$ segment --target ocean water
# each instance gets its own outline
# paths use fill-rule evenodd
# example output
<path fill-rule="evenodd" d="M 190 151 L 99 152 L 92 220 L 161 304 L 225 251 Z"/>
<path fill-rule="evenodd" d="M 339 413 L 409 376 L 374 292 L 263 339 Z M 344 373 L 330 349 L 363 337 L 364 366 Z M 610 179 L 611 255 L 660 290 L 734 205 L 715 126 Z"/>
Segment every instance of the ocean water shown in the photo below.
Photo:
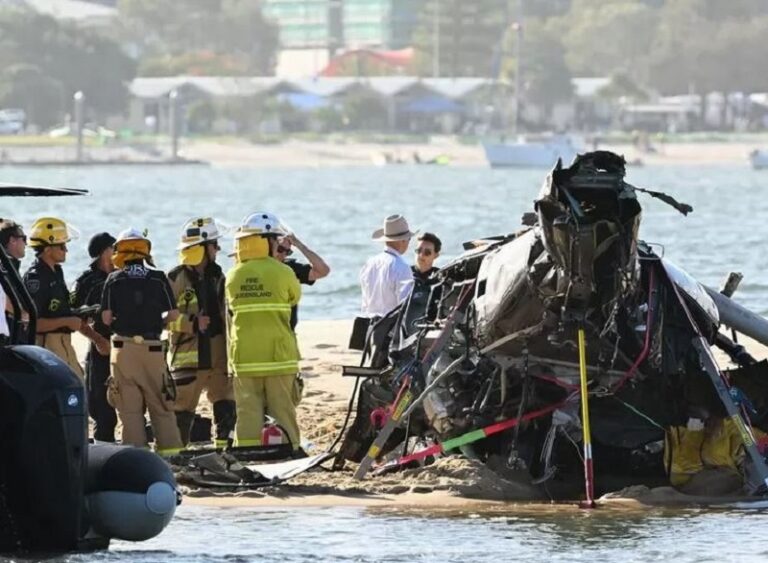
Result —
<path fill-rule="evenodd" d="M 67 556 L 48 560 L 57 563 L 125 562 L 158 563 L 237 562 L 292 563 L 316 561 L 375 562 L 499 562 L 503 561 L 614 562 L 759 562 L 768 560 L 768 549 L 760 532 L 768 522 L 768 515 L 760 510 L 717 510 L 621 509 L 603 508 L 587 511 L 571 506 L 512 506 L 494 509 L 437 510 L 413 509 L 368 509 L 347 507 L 287 509 L 184 507 L 162 535 L 141 545 L 115 541 L 108 552 Z"/>
<path fill-rule="evenodd" d="M 85 248 L 91 234 L 104 230 L 116 232 L 129 226 L 148 228 L 159 267 L 172 268 L 180 227 L 191 215 L 212 215 L 234 225 L 249 212 L 266 209 L 280 215 L 310 247 L 323 256 L 332 268 L 331 276 L 306 290 L 302 303 L 302 319 L 349 318 L 359 307 L 357 272 L 367 257 L 380 248 L 369 237 L 387 214 L 403 213 L 415 228 L 436 232 L 444 241 L 443 261 L 459 254 L 463 240 L 517 230 L 522 213 L 530 209 L 545 175 L 542 171 L 497 171 L 485 169 L 402 166 L 385 168 L 322 168 L 290 169 L 119 167 L 43 169 L 1 168 L 0 181 L 88 188 L 92 195 L 82 198 L 0 198 L 0 217 L 13 217 L 28 226 L 38 216 L 57 215 L 75 224 L 84 234 L 72 247 L 66 270 L 69 281 L 88 264 Z M 763 510 L 580 510 L 566 506 L 526 508 L 509 507 L 488 512 L 343 508 L 218 508 L 182 505 L 168 529 L 159 537 L 140 545 L 116 541 L 108 552 L 49 559 L 64 562 L 119 561 L 155 562 L 328 561 L 671 561 L 768 561 L 768 549 L 761 532 L 768 520 Z M 628 180 L 641 187 L 665 191 L 695 208 L 687 218 L 661 203 L 641 194 L 644 211 L 641 239 L 661 245 L 665 254 L 704 283 L 717 287 L 731 269 L 746 274 L 736 298 L 759 313 L 768 313 L 768 253 L 766 249 L 768 205 L 768 175 L 740 166 L 631 168 Z"/>
<path fill-rule="evenodd" d="M 129 226 L 148 229 L 158 266 L 168 270 L 176 263 L 175 249 L 183 222 L 194 215 L 212 215 L 233 226 L 251 211 L 270 210 L 290 225 L 307 245 L 324 257 L 333 270 L 330 276 L 305 291 L 301 306 L 303 319 L 349 318 L 359 307 L 358 271 L 367 258 L 381 247 L 369 239 L 384 217 L 395 212 L 405 214 L 413 228 L 435 232 L 444 242 L 442 262 L 460 254 L 462 241 L 518 230 L 522 214 L 531 209 L 545 175 L 544 171 L 416 166 L 394 166 L 383 168 L 300 168 L 114 167 L 33 169 L 8 167 L 0 169 L 0 181 L 87 188 L 92 195 L 80 198 L 0 198 L 0 217 L 10 216 L 27 225 L 41 215 L 55 214 L 76 225 L 82 233 L 81 239 L 72 244 L 65 272 L 70 284 L 87 264 L 86 242 L 93 233 L 105 230 L 115 233 Z M 637 186 L 664 191 L 694 206 L 694 212 L 686 217 L 664 204 L 641 193 L 644 212 L 640 238 L 662 246 L 664 254 L 705 284 L 718 286 L 731 270 L 742 271 L 745 277 L 736 298 L 759 313 L 768 313 L 768 254 L 765 250 L 768 233 L 768 172 L 754 171 L 745 166 L 710 165 L 631 168 L 627 179 Z M 232 240 L 224 240 L 223 247 L 231 250 Z"/>

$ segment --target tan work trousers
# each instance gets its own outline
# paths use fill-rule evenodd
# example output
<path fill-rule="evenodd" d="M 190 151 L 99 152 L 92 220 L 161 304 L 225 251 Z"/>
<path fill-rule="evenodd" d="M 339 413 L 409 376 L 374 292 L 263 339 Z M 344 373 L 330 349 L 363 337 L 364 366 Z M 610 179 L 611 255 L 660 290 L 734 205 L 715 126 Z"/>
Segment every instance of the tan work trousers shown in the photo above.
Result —
<path fill-rule="evenodd" d="M 68 365 L 81 379 L 84 379 L 84 373 L 71 342 L 71 334 L 67 333 L 38 333 L 36 336 L 36 345 L 44 348 L 52 352 Z"/>
<path fill-rule="evenodd" d="M 298 449 L 300 445 L 300 433 L 296 416 L 296 410 L 294 394 L 295 375 L 283 375 L 285 376 L 234 377 L 234 392 L 236 404 L 237 419 L 235 429 L 235 446 L 255 446 L 263 444 L 261 440 L 265 414 L 273 417 L 279 425 L 285 429 L 294 449 Z"/>
<path fill-rule="evenodd" d="M 175 412 L 195 412 L 202 393 L 205 389 L 207 397 L 211 404 L 224 400 L 234 400 L 234 393 L 231 380 L 227 374 L 227 362 L 225 337 L 221 335 L 211 338 L 211 369 L 201 370 L 179 370 L 174 373 L 174 378 L 177 382 L 177 395 L 174 405 Z"/>
<path fill-rule="evenodd" d="M 166 400 L 163 390 L 163 380 L 167 369 L 161 341 L 147 341 L 140 343 L 113 337 L 111 357 L 111 373 L 116 387 L 114 394 L 115 407 L 123 426 L 121 442 L 139 447 L 147 447 L 144 418 L 144 408 L 148 411 L 156 442 L 156 452 L 161 455 L 172 455 L 177 453 L 183 448 L 171 401 Z"/>

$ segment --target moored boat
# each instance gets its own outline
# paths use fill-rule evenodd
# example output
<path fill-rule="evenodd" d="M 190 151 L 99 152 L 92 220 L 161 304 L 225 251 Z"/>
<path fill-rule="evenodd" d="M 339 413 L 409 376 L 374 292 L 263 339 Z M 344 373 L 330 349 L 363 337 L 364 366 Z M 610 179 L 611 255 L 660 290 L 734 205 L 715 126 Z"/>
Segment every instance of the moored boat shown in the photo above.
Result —
<path fill-rule="evenodd" d="M 768 169 L 768 150 L 762 150 L 756 149 L 751 152 L 749 156 L 752 167 L 757 170 L 764 169 Z"/>
<path fill-rule="evenodd" d="M 483 142 L 482 144 L 488 164 L 494 168 L 508 168 L 512 167 L 527 168 L 552 168 L 559 159 L 566 163 L 570 163 L 580 151 L 577 145 L 570 136 L 556 136 L 546 139 L 533 141 L 521 138 L 513 142 Z"/>

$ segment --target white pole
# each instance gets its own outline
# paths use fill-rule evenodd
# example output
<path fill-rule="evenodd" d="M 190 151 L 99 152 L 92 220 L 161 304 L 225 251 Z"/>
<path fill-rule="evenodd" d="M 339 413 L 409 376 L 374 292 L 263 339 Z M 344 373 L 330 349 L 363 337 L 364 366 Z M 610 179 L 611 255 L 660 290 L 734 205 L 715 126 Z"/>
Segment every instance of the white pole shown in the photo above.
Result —
<path fill-rule="evenodd" d="M 84 105 L 85 97 L 83 91 L 79 91 L 74 94 L 74 115 L 76 139 L 76 162 L 82 162 L 83 158 L 84 125 Z"/>
<path fill-rule="evenodd" d="M 178 158 L 179 132 L 178 90 L 174 89 L 169 93 L 169 125 L 171 140 L 171 159 L 175 162 Z"/>
<path fill-rule="evenodd" d="M 433 17 L 433 66 L 432 73 L 434 78 L 439 78 L 440 74 L 440 0 L 435 0 L 435 7 Z"/>
<path fill-rule="evenodd" d="M 513 130 L 514 134 L 518 135 L 519 123 L 520 105 L 522 82 L 522 58 L 523 54 L 522 43 L 522 4 L 521 0 L 516 0 L 516 13 L 514 26 L 515 36 L 515 70 L 514 93 L 514 107 Z"/>

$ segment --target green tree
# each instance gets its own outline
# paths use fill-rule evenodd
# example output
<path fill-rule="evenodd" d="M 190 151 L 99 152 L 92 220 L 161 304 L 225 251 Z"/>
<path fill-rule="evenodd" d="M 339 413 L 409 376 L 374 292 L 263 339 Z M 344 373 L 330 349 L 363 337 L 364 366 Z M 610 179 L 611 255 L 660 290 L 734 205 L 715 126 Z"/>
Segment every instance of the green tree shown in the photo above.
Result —
<path fill-rule="evenodd" d="M 117 32 L 128 42 L 134 45 L 143 59 L 165 59 L 184 61 L 184 57 L 195 58 L 195 53 L 213 53 L 230 63 L 234 62 L 239 74 L 272 74 L 278 45 L 278 28 L 263 17 L 261 0 L 120 0 L 118 4 L 120 16 Z M 205 74 L 216 75 L 231 74 L 233 70 L 231 63 L 220 67 L 204 67 Z"/>
<path fill-rule="evenodd" d="M 748 0 L 735 2 L 733 11 L 724 11 L 710 0 L 677 0 L 667 4 L 660 13 L 660 24 L 648 59 L 649 83 L 662 92 L 677 93 L 692 90 L 699 93 L 764 90 L 768 85 L 765 73 L 755 71 L 764 67 L 768 52 L 768 43 L 764 40 L 768 33 L 768 8 L 761 3 L 753 3 Z"/>
<path fill-rule="evenodd" d="M 176 56 L 168 55 L 160 57 L 146 58 L 141 60 L 138 72 L 140 76 L 151 77 L 174 76 L 180 75 L 207 76 L 215 75 L 228 76 L 239 76 L 248 75 L 247 68 L 243 61 L 231 55 L 218 54 L 208 51 L 199 51 Z"/>
<path fill-rule="evenodd" d="M 421 65 L 420 72 L 427 75 L 433 74 L 435 52 L 439 52 L 439 75 L 446 77 L 469 76 L 492 76 L 505 31 L 510 23 L 507 0 L 430 0 L 422 14 L 419 25 L 414 35 L 414 41 Z"/>
<path fill-rule="evenodd" d="M 572 0 L 519 0 L 523 13 L 525 17 L 534 17 L 547 18 L 561 15 L 568 12 L 571 8 Z M 515 2 L 517 0 L 512 0 L 509 10 L 515 19 L 514 11 L 516 7 Z"/>
<path fill-rule="evenodd" d="M 572 75 L 566 63 L 565 50 L 556 32 L 550 28 L 541 19 L 527 19 L 523 26 L 522 35 L 522 48 L 521 81 L 523 90 L 520 94 L 521 104 L 534 103 L 548 109 L 557 103 L 571 98 L 573 94 Z M 502 74 L 509 82 L 513 82 L 516 65 L 514 49 L 515 34 L 510 32 L 505 40 L 504 57 Z"/>
<path fill-rule="evenodd" d="M 756 17 L 768 15 L 768 4 L 763 0 L 696 0 L 690 3 L 702 17 L 709 21 L 715 22 L 722 21 L 729 19 L 740 19 L 744 20 Z M 677 3 L 683 5 L 687 3 L 687 0 L 675 0 L 666 2 L 668 6 Z"/>
<path fill-rule="evenodd" d="M 643 70 L 643 63 L 653 42 L 659 18 L 659 10 L 651 7 L 641 0 L 616 0 L 609 2 L 602 0 L 573 0 L 570 13 L 553 19 L 552 26 L 561 37 L 567 54 L 568 65 L 576 76 L 596 76 L 607 75 L 619 71 L 637 73 Z"/>
<path fill-rule="evenodd" d="M 89 110 L 98 118 L 123 110 L 127 97 L 127 84 L 135 74 L 135 63 L 122 51 L 121 47 L 110 39 L 76 27 L 60 23 L 52 18 L 24 10 L 0 10 L 0 68 L 8 69 L 3 74 L 6 83 L 3 89 L 10 98 L 23 100 L 22 107 L 39 116 L 42 122 L 50 122 L 50 112 L 45 107 L 52 104 L 51 111 L 60 114 L 68 108 L 74 93 L 80 90 L 85 93 Z M 30 97 L 24 101 L 22 92 L 28 92 Z M 19 85 L 12 82 L 16 79 L 20 80 Z"/>
<path fill-rule="evenodd" d="M 58 122 L 65 107 L 64 87 L 61 82 L 44 74 L 39 67 L 28 64 L 17 64 L 5 68 L 0 75 L 0 106 L 25 109 L 28 121 L 42 127 L 50 127 Z"/>

